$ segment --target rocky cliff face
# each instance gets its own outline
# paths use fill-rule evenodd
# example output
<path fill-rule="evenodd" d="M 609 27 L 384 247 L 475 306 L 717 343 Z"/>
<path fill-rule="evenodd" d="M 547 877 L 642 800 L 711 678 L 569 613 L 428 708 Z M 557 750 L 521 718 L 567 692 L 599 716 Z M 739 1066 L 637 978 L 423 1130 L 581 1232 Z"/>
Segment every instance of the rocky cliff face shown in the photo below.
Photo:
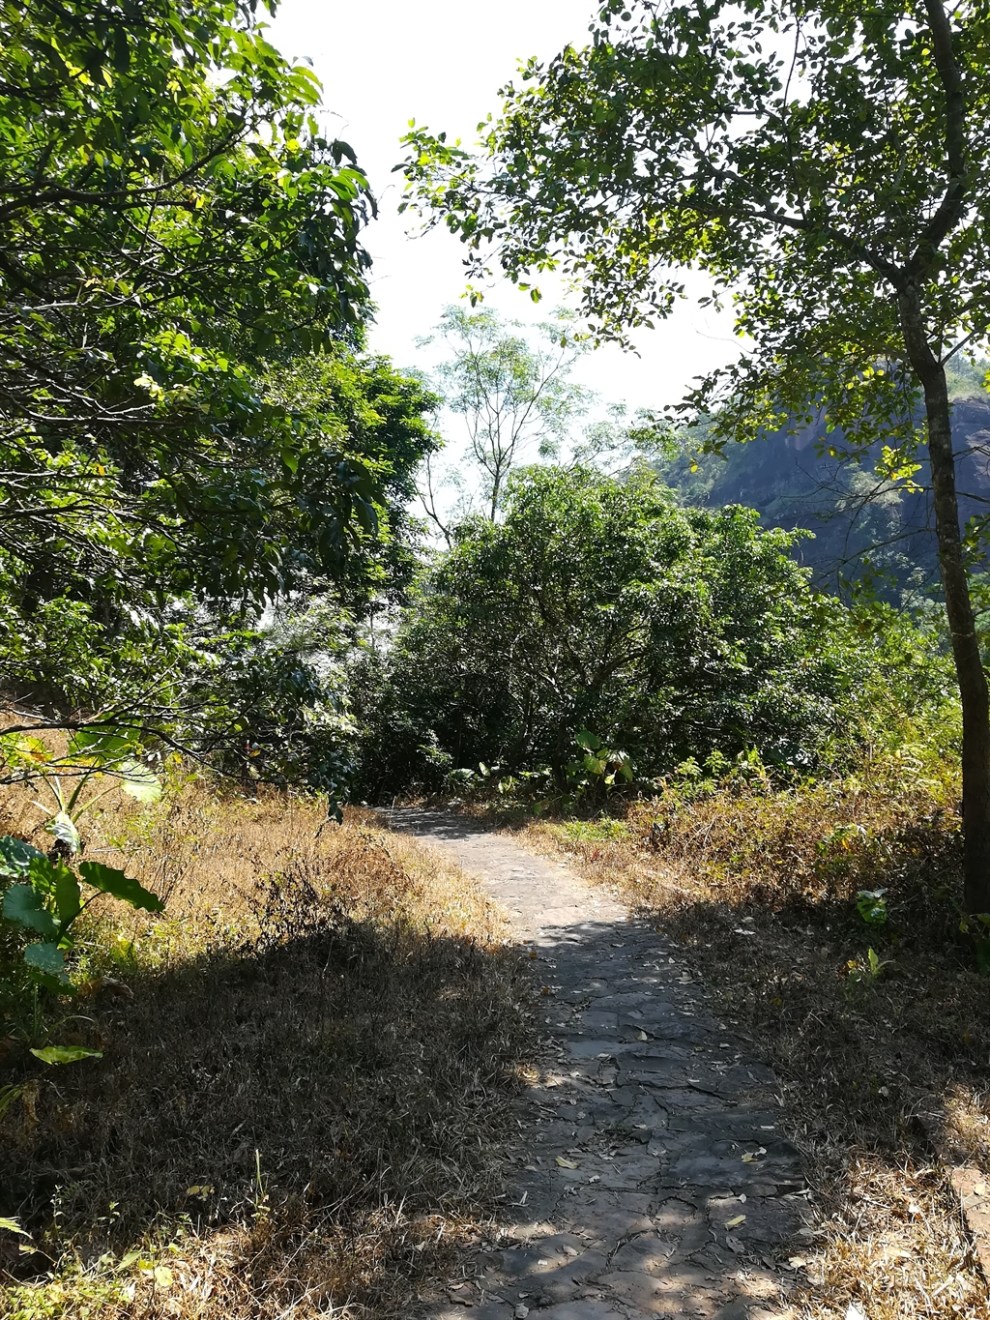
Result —
<path fill-rule="evenodd" d="M 817 423 L 794 435 L 775 435 L 748 445 L 731 446 L 723 458 L 705 458 L 693 474 L 686 460 L 679 457 L 659 464 L 660 474 L 690 503 L 716 506 L 739 502 L 759 509 L 767 526 L 809 529 L 815 538 L 800 542 L 794 551 L 814 572 L 816 580 L 827 589 L 847 590 L 851 583 L 870 578 L 888 600 L 939 591 L 937 557 L 929 488 L 929 468 L 923 446 L 916 454 L 922 468 L 912 479 L 921 490 L 909 490 L 878 478 L 874 470 L 881 446 L 857 458 L 843 456 L 829 457 L 825 446 L 836 446 L 836 435 L 826 437 L 824 426 Z M 954 404 L 953 425 L 959 459 L 958 478 L 962 522 L 990 518 L 990 396 L 961 399 Z"/>

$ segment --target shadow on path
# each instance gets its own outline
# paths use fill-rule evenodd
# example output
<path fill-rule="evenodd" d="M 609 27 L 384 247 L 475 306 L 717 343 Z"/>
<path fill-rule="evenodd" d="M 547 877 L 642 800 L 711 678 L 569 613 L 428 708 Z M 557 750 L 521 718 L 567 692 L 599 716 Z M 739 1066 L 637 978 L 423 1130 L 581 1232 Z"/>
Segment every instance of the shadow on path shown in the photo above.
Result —
<path fill-rule="evenodd" d="M 561 864 L 537 857 L 471 820 L 419 809 L 382 811 L 390 825 L 441 845 L 507 910 L 519 943 L 528 944 L 545 1012 L 548 1047 L 539 1075 L 521 1099 L 498 1235 L 423 1305 L 429 1320 L 517 1320 L 533 1312 L 541 1320 L 637 1320 L 641 1317 L 695 1318 L 699 1320 L 768 1320 L 788 1315 L 781 1263 L 795 1252 L 805 1203 L 800 1160 L 778 1129 L 780 1112 L 773 1074 L 706 1013 L 700 988 L 658 934 L 607 894 L 590 886 Z"/>

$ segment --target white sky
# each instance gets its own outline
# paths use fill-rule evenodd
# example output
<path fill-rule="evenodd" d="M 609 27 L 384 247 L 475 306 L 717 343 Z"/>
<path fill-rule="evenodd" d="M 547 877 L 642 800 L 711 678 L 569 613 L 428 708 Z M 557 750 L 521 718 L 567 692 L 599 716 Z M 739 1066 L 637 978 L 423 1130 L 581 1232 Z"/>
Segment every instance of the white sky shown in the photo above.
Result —
<path fill-rule="evenodd" d="M 414 344 L 435 325 L 444 306 L 458 300 L 465 287 L 461 243 L 443 228 L 419 238 L 407 238 L 408 218 L 397 214 L 403 180 L 389 171 L 403 156 L 398 142 L 410 119 L 473 144 L 475 126 L 498 105 L 497 89 L 514 75 L 518 60 L 533 55 L 548 57 L 569 41 L 581 43 L 594 0 L 503 0 L 495 7 L 464 0 L 388 0 L 336 3 L 331 0 L 283 0 L 268 36 L 288 57 L 308 58 L 324 84 L 324 103 L 334 114 L 327 127 L 353 146 L 378 198 L 380 217 L 364 234 L 373 259 L 372 290 L 380 310 L 369 346 L 390 355 L 399 367 L 429 366 L 428 356 Z M 670 320 L 637 340 L 640 357 L 609 346 L 582 360 L 580 380 L 608 401 L 627 402 L 632 408 L 661 406 L 677 399 L 692 376 L 732 358 L 737 351 L 728 320 L 684 302 Z M 545 318 L 553 303 L 543 282 L 545 298 L 538 308 L 505 280 L 486 294 L 486 303 L 518 321 Z"/>

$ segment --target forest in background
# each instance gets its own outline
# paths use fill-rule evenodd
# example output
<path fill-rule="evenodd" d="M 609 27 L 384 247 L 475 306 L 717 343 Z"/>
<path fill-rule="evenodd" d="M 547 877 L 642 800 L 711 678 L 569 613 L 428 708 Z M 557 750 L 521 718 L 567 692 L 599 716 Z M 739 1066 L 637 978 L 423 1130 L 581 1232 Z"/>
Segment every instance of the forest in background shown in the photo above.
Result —
<path fill-rule="evenodd" d="M 956 1279 L 931 1315 L 969 1306 L 975 1269 L 914 1120 L 935 1103 L 942 1148 L 985 1169 L 990 1147 L 985 1080 L 990 871 L 980 862 L 985 686 L 986 312 L 982 174 L 990 36 L 978 6 L 881 7 L 869 23 L 830 0 L 801 41 L 816 98 L 790 98 L 784 63 L 758 46 L 764 14 L 671 4 L 666 28 L 646 5 L 602 7 L 589 48 L 528 69 L 474 156 L 414 125 L 406 135 L 407 208 L 463 237 L 473 278 L 492 260 L 537 300 L 540 265 L 583 277 L 583 307 L 526 330 L 467 300 L 430 330 L 440 365 L 403 369 L 366 348 L 374 311 L 362 238 L 377 203 L 350 146 L 325 134 L 316 76 L 278 54 L 243 0 L 53 0 L 30 9 L 0 0 L 0 216 L 6 240 L 0 266 L 0 1126 L 7 1141 L 0 1213 L 0 1268 L 12 1317 L 156 1315 L 162 1299 L 202 1291 L 201 1315 L 349 1307 L 355 1315 L 398 1315 L 448 1245 L 469 1240 L 490 1204 L 500 1121 L 534 1030 L 519 967 L 478 895 L 384 834 L 362 808 L 400 796 L 454 804 L 571 856 L 668 924 L 792 1084 L 833 1231 L 847 1211 L 851 1170 L 888 1202 L 859 1256 L 827 1236 L 807 1305 L 822 1316 L 908 1224 L 929 1291 L 940 1268 Z M 727 375 L 696 384 L 680 412 L 633 417 L 580 386 L 582 355 L 670 308 L 658 258 L 706 268 L 723 295 L 733 287 L 748 348 Z M 298 1086 L 334 1105 L 299 1127 L 278 1081 L 305 1057 Z M 254 1032 L 237 1005 L 248 983 L 264 1030 L 245 1078 L 232 1045 Z M 726 132 L 729 87 L 753 119 L 778 106 L 751 141 Z M 888 105 L 914 106 L 908 128 L 849 129 Z M 656 149 L 648 197 L 627 145 L 643 129 Z M 205 1061 L 185 1054 L 205 998 L 215 1004 Z M 692 158 L 701 108 L 727 156 Z M 766 197 L 799 198 L 802 221 L 778 230 Z M 206 1111 L 215 1087 L 234 1086 L 223 1134 Z M 952 70 L 967 89 L 965 133 L 945 92 Z M 154 1048 L 166 1103 L 137 1084 Z M 304 1166 L 315 1142 L 334 1152 L 324 1182 Z M 869 1320 L 902 1314 L 898 1290 L 872 1300 Z M 332 1005 L 320 1016 L 327 961 L 343 969 Z M 178 1150 L 194 1113 L 198 1167 Z M 946 505 L 945 417 L 956 505 Z M 912 177 L 889 187 L 891 150 Z"/>

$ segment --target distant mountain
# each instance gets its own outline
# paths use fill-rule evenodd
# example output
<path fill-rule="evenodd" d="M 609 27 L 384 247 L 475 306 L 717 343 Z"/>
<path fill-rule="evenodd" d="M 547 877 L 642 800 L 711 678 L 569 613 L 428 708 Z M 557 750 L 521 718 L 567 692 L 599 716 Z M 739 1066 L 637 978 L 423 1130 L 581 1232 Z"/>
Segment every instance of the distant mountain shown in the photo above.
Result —
<path fill-rule="evenodd" d="M 909 491 L 875 475 L 881 445 L 856 459 L 841 456 L 841 442 L 819 422 L 794 435 L 780 434 L 747 444 L 730 445 L 722 457 L 679 454 L 656 462 L 658 472 L 688 503 L 710 507 L 738 503 L 758 508 L 767 526 L 809 529 L 815 536 L 795 546 L 796 557 L 812 568 L 822 588 L 845 593 L 853 583 L 870 580 L 884 598 L 906 600 L 937 595 L 940 589 L 927 457 L 923 446 L 916 453 L 922 469 L 912 479 L 922 490 Z M 990 396 L 985 393 L 954 399 L 953 432 L 957 453 L 962 453 L 958 474 L 962 521 L 990 515 Z M 829 457 L 828 446 L 837 447 L 840 457 Z"/>

